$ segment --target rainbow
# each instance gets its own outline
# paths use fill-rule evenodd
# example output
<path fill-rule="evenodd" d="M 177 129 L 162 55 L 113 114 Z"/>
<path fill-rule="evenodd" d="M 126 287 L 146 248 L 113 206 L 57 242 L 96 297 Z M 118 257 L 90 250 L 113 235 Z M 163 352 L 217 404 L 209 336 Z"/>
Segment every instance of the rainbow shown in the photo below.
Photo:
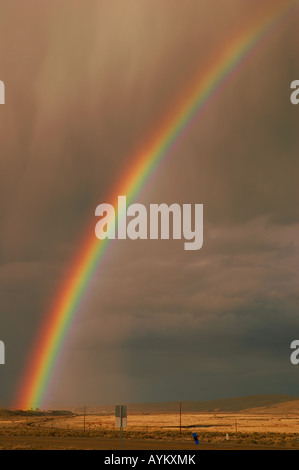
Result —
<path fill-rule="evenodd" d="M 258 19 L 252 24 L 228 39 L 211 61 L 205 71 L 195 79 L 146 144 L 134 156 L 127 172 L 106 200 L 117 208 L 117 195 L 126 195 L 128 204 L 136 199 L 152 180 L 158 170 L 170 155 L 198 117 L 215 99 L 227 84 L 250 57 L 267 39 L 277 32 L 292 15 L 298 3 L 294 1 L 281 1 L 261 13 Z M 72 266 L 68 277 L 47 313 L 33 349 L 16 395 L 14 406 L 25 409 L 41 407 L 70 329 L 81 310 L 82 304 L 89 291 L 93 277 L 99 266 L 103 266 L 112 240 L 99 241 L 93 233 L 88 235 L 80 250 L 78 258 Z"/>

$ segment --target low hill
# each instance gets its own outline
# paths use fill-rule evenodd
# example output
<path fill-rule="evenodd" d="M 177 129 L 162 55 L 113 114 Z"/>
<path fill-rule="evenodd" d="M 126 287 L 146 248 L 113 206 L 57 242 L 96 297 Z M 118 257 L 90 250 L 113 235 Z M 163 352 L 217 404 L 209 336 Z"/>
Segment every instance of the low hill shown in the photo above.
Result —
<path fill-rule="evenodd" d="M 185 401 L 181 402 L 182 412 L 210 412 L 214 411 L 231 412 L 238 412 L 254 408 L 254 409 L 262 407 L 268 407 L 284 403 L 289 403 L 298 400 L 299 397 L 293 397 L 286 395 L 255 395 L 253 396 L 248 396 L 232 398 L 204 401 Z M 148 413 L 159 412 L 168 413 L 178 412 L 179 408 L 179 402 L 160 402 L 162 403 L 128 404 L 128 412 L 135 413 L 150 412 Z"/>
<path fill-rule="evenodd" d="M 255 395 L 204 401 L 181 401 L 182 412 L 194 413 L 199 412 L 252 412 L 295 413 L 299 412 L 299 397 L 276 394 Z M 173 401 L 171 402 L 128 403 L 126 405 L 129 414 L 179 413 L 179 401 Z M 79 414 L 83 414 L 84 406 L 69 406 L 63 405 L 63 409 L 59 409 L 44 411 L 37 411 L 27 410 L 29 411 L 0 409 L 0 418 L 9 418 L 9 416 L 58 416 Z M 111 405 L 90 406 L 86 405 L 86 414 L 94 414 L 103 415 L 114 414 L 115 406 Z"/>
<path fill-rule="evenodd" d="M 258 414 L 264 414 L 275 415 L 282 414 L 286 416 L 294 414 L 299 415 L 299 399 L 295 400 L 285 402 L 273 404 L 271 405 L 263 406 L 255 408 L 251 408 L 247 410 L 244 410 L 245 413 Z"/>
<path fill-rule="evenodd" d="M 74 414 L 70 411 L 64 410 L 57 410 L 45 411 L 35 410 L 37 411 L 31 410 L 18 410 L 0 409 L 0 419 L 11 419 L 15 417 L 44 416 L 71 416 Z"/>
<path fill-rule="evenodd" d="M 205 401 L 181 401 L 182 412 L 233 412 L 263 409 L 267 409 L 271 407 L 278 407 L 285 403 L 286 409 L 292 409 L 292 402 L 296 407 L 299 397 L 295 397 L 286 395 L 272 394 L 267 395 L 256 395 L 222 399 Z M 134 414 L 171 413 L 179 413 L 179 401 L 173 402 L 128 403 L 127 404 L 128 413 Z M 114 405 L 107 405 L 105 406 L 87 406 L 87 414 L 114 414 L 115 409 Z M 84 408 L 82 407 L 70 407 L 74 413 L 82 414 Z"/>

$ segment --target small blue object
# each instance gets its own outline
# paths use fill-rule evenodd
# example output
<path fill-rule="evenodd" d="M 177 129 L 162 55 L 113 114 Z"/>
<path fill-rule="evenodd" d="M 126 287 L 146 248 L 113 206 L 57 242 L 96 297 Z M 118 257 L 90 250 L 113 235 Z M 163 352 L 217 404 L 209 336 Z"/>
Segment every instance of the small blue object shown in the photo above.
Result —
<path fill-rule="evenodd" d="M 196 433 L 191 434 L 193 435 L 194 440 L 197 446 L 199 443 L 199 441 Z"/>

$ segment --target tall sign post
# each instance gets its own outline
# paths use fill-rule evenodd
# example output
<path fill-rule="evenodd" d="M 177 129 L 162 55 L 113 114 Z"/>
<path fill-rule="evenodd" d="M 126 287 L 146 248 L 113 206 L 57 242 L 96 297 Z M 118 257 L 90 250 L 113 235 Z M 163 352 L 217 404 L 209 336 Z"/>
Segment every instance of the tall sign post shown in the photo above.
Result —
<path fill-rule="evenodd" d="M 115 408 L 115 426 L 120 428 L 120 448 L 122 451 L 123 447 L 123 428 L 127 428 L 127 407 L 123 405 L 116 405 Z"/>

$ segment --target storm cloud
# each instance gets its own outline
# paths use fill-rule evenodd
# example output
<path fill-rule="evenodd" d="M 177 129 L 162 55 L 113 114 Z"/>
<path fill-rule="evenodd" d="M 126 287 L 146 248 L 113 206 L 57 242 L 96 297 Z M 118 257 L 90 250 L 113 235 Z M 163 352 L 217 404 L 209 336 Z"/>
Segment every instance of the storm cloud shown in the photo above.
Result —
<path fill-rule="evenodd" d="M 204 245 L 200 251 L 186 252 L 181 240 L 116 240 L 104 266 L 95 275 L 87 298 L 71 330 L 48 394 L 48 406 L 66 404 L 209 399 L 260 393 L 297 393 L 297 369 L 289 363 L 290 346 L 298 327 L 298 108 L 290 103 L 290 83 L 299 78 L 297 22 L 293 18 L 259 47 L 192 127 L 138 201 L 145 205 L 152 203 L 204 204 Z M 260 17 L 269 8 L 267 0 L 188 1 L 168 0 L 88 1 L 71 0 L 33 1 L 0 0 L 0 78 L 6 85 L 6 104 L 0 107 L 0 203 L 1 219 L 0 242 L 0 339 L 5 342 L 7 363 L 1 369 L 0 406 L 12 404 L 29 353 L 50 305 L 69 275 L 69 266 L 80 250 L 84 234 L 95 231 L 95 206 L 104 202 L 130 164 L 135 153 L 150 137 L 197 76 L 203 76 L 224 42 Z"/>

